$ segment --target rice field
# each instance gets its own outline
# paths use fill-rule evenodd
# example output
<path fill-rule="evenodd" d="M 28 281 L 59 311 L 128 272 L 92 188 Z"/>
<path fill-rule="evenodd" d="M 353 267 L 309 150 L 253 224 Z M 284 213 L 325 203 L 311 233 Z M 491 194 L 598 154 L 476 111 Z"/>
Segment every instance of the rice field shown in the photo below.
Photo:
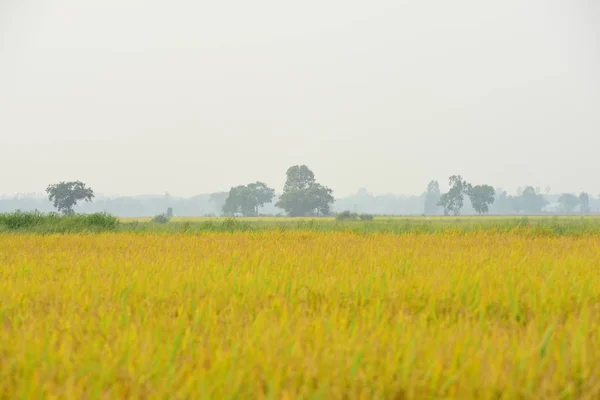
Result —
<path fill-rule="evenodd" d="M 259 232 L 149 233 L 128 232 L 54 235 L 0 234 L 0 399 L 60 398 L 65 399 L 167 398 L 180 399 L 434 399 L 591 399 L 600 398 L 600 235 L 534 235 L 519 231 L 488 231 L 407 234 L 264 230 Z"/>

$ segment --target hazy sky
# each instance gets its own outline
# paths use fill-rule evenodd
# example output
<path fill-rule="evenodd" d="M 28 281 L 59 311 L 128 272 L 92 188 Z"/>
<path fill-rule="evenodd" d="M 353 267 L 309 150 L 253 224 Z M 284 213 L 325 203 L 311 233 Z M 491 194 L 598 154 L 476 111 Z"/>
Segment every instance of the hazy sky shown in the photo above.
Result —
<path fill-rule="evenodd" d="M 336 195 L 348 195 L 363 186 L 376 193 L 422 193 L 430 179 L 439 179 L 446 188 L 448 175 L 461 174 L 472 183 L 488 183 L 511 191 L 526 184 L 564 191 L 600 193 L 600 6 L 596 0 L 412 1 L 287 1 L 0 0 L 0 193 L 41 192 L 49 183 L 80 178 L 100 193 L 115 195 L 168 192 L 183 196 L 225 190 L 231 186 L 261 179 L 280 191 L 289 165 L 308 164 L 322 184 L 330 186 Z"/>

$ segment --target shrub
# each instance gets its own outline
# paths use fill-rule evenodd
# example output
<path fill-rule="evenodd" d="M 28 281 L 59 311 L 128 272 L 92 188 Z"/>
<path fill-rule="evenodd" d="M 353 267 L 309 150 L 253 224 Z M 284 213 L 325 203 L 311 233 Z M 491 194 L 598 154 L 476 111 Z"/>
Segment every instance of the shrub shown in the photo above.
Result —
<path fill-rule="evenodd" d="M 118 227 L 119 223 L 118 218 L 106 213 L 62 215 L 55 213 L 44 214 L 38 211 L 28 212 L 15 211 L 11 213 L 0 214 L 0 231 L 13 231 L 26 232 L 51 233 L 96 232 L 114 230 Z"/>
<path fill-rule="evenodd" d="M 16 230 L 24 228 L 28 228 L 34 226 L 44 223 L 46 219 L 53 217 L 53 215 L 49 215 L 45 217 L 43 214 L 38 211 L 30 212 L 23 212 L 19 210 L 12 213 L 0 214 L 0 225 L 4 225 L 8 230 Z"/>
<path fill-rule="evenodd" d="M 84 216 L 86 224 L 92 226 L 103 228 L 109 230 L 116 228 L 119 224 L 118 218 L 114 216 L 107 213 L 95 213 L 89 214 Z"/>
<path fill-rule="evenodd" d="M 362 221 L 372 221 L 374 218 L 375 217 L 371 214 L 362 213 L 359 217 Z"/>
<path fill-rule="evenodd" d="M 153 224 L 154 223 L 165 224 L 169 222 L 170 220 L 170 219 L 166 214 L 162 213 L 157 215 L 152 219 Z"/>
<path fill-rule="evenodd" d="M 358 214 L 353 212 L 348 211 L 344 211 L 342 212 L 337 214 L 336 216 L 336 220 L 340 221 L 351 220 L 355 220 L 358 218 Z"/>

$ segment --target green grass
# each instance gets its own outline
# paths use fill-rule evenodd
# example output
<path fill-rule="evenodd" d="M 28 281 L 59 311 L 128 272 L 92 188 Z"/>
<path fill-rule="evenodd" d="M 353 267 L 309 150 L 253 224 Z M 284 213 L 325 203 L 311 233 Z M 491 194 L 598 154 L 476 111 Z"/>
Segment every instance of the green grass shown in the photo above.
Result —
<path fill-rule="evenodd" d="M 92 233 L 112 231 L 116 230 L 120 226 L 120 221 L 116 217 L 103 213 L 86 214 L 76 215 L 62 215 L 54 213 L 46 214 L 38 212 L 27 212 L 15 211 L 17 212 L 0 214 L 0 233 L 7 232 L 48 234 L 53 233 L 75 233 L 88 232 Z"/>
<path fill-rule="evenodd" d="M 482 231 L 505 232 L 520 232 L 524 234 L 551 236 L 574 235 L 600 235 L 600 218 L 595 216 L 577 217 L 501 217 L 497 216 L 435 217 L 377 217 L 371 221 L 354 220 L 340 221 L 333 218 L 296 218 L 274 217 L 242 218 L 174 218 L 168 223 L 155 223 L 146 217 L 138 220 L 127 218 L 120 219 L 104 213 L 65 216 L 53 213 L 47 214 L 36 212 L 17 212 L 0 215 L 0 232 L 35 233 L 41 234 L 56 233 L 94 233 L 110 231 L 142 233 L 191 233 L 214 232 L 258 232 L 271 230 L 284 231 L 301 230 L 319 232 L 351 232 L 359 234 L 384 233 L 396 234 L 417 233 L 444 233 L 448 232 L 461 233 Z"/>

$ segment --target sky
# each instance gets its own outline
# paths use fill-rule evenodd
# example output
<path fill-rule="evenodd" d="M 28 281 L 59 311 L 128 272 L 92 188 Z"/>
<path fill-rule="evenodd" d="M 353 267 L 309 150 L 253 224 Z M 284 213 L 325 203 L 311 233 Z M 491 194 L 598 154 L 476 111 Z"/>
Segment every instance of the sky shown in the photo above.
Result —
<path fill-rule="evenodd" d="M 0 194 L 42 192 L 48 184 L 66 180 L 83 180 L 98 193 L 114 196 L 168 192 L 179 197 L 226 190 L 232 186 L 260 180 L 281 191 L 289 165 L 308 164 L 319 182 L 332 188 L 336 196 L 346 196 L 363 187 L 374 193 L 421 194 L 433 178 L 446 188 L 449 175 L 460 174 L 472 184 L 488 184 L 513 192 L 524 185 L 550 187 L 553 193 L 586 191 L 600 194 L 600 2 L 593 0 L 418 1 L 384 0 L 229 1 L 157 0 L 0 0 Z"/>

